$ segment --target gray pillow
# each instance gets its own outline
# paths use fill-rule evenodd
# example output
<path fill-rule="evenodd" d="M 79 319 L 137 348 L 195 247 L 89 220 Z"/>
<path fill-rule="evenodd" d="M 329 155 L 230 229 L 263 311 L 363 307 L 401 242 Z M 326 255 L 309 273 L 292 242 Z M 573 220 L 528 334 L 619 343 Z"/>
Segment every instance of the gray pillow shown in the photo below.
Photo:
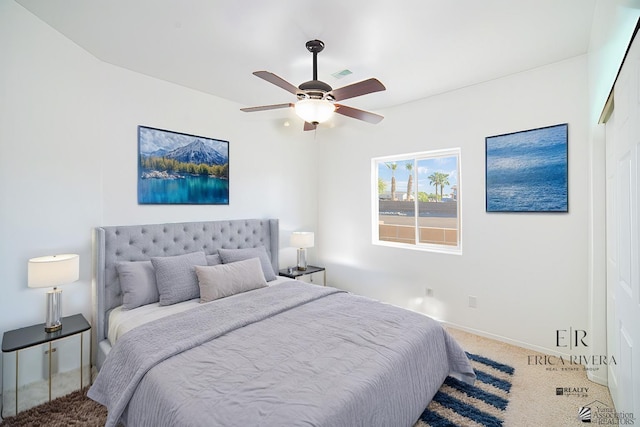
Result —
<path fill-rule="evenodd" d="M 247 260 L 213 266 L 196 266 L 195 268 L 198 279 L 200 291 L 200 302 L 207 302 L 256 289 L 268 286 L 263 273 L 260 262 L 258 258 L 252 258 Z"/>
<path fill-rule="evenodd" d="M 272 266 L 268 255 L 264 246 L 254 247 L 256 248 L 232 249 L 217 249 L 223 263 L 226 264 L 253 258 L 259 258 L 265 279 L 269 281 L 275 280 L 277 277 Z"/>
<path fill-rule="evenodd" d="M 207 265 L 212 266 L 222 264 L 222 261 L 219 254 L 215 253 L 217 254 L 207 255 L 206 254 Z"/>
<path fill-rule="evenodd" d="M 155 271 L 151 261 L 140 261 L 136 262 L 117 262 L 116 268 L 123 296 L 123 309 L 132 309 L 144 305 L 158 302 L 159 296 L 156 281 Z"/>
<path fill-rule="evenodd" d="M 204 252 L 194 252 L 189 254 L 167 257 L 152 257 L 151 261 L 155 269 L 156 279 L 159 296 L 159 301 L 160 305 L 169 305 L 199 297 L 199 289 L 197 276 L 194 269 L 196 265 L 206 266 L 207 262 Z"/>

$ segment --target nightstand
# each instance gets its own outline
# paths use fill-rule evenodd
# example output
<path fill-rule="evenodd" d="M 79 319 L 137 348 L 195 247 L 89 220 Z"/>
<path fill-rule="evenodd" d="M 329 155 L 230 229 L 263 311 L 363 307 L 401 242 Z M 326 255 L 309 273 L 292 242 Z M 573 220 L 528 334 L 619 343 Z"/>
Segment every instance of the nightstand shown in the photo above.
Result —
<path fill-rule="evenodd" d="M 9 415 L 16 415 L 19 410 L 19 390 L 22 385 L 21 394 L 26 387 L 37 388 L 31 384 L 24 386 L 30 380 L 23 380 L 24 384 L 20 383 L 21 356 L 24 363 L 28 364 L 23 368 L 22 374 L 28 376 L 36 376 L 37 369 L 42 369 L 48 377 L 48 401 L 52 400 L 52 355 L 62 347 L 66 349 L 75 344 L 75 339 L 71 337 L 79 336 L 80 376 L 79 382 L 80 390 L 84 385 L 84 333 L 89 334 L 89 380 L 91 384 L 91 335 L 90 331 L 91 326 L 82 314 L 79 314 L 62 318 L 62 329 L 51 333 L 45 332 L 44 323 L 10 331 L 4 333 L 2 342 L 3 362 L 3 404 L 3 417 L 7 416 L 4 412 L 14 406 L 16 412 Z M 14 390 L 8 390 L 11 385 L 15 385 L 15 405 L 7 405 L 9 392 Z M 42 366 L 36 366 L 32 363 L 40 363 L 41 357 L 37 347 L 41 347 L 45 354 L 45 358 Z M 15 353 L 15 365 L 8 363 L 11 353 Z M 54 349 L 54 344 L 64 339 L 68 339 L 69 344 L 60 342 Z M 29 405 L 20 404 L 20 410 L 28 409 Z M 11 373 L 15 376 L 15 383 L 11 384 L 10 378 L 14 378 Z"/>
<path fill-rule="evenodd" d="M 302 276 L 311 275 L 319 272 L 323 272 L 323 286 L 326 286 L 326 271 L 324 267 L 321 267 L 308 265 L 306 270 L 302 270 L 294 269 L 289 273 L 289 269 L 283 269 L 279 270 L 279 275 L 290 278 L 295 279 Z"/>

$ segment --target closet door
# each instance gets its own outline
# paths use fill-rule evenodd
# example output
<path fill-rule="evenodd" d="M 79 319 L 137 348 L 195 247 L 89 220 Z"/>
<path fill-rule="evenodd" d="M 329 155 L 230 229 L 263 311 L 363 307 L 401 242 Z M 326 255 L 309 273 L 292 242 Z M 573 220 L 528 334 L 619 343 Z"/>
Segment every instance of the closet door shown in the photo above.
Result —
<path fill-rule="evenodd" d="M 629 51 L 614 88 L 614 111 L 607 124 L 607 160 L 606 164 L 607 190 L 607 315 L 608 354 L 616 359 L 616 364 L 609 363 L 609 386 L 618 412 L 633 413 L 636 417 L 640 416 L 640 256 L 639 248 L 640 224 L 638 211 L 640 191 L 639 181 L 640 149 L 640 41 L 637 37 Z"/>

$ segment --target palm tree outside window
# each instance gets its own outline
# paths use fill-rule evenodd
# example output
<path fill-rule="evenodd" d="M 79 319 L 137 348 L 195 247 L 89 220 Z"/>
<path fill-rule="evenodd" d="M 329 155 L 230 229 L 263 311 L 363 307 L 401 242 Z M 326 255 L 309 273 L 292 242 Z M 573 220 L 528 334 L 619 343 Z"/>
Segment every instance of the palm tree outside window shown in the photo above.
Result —
<path fill-rule="evenodd" d="M 461 150 L 457 148 L 377 158 L 372 159 L 373 188 L 372 193 L 372 217 L 373 243 L 383 245 L 461 254 L 461 228 L 460 205 L 461 194 L 460 167 Z"/>

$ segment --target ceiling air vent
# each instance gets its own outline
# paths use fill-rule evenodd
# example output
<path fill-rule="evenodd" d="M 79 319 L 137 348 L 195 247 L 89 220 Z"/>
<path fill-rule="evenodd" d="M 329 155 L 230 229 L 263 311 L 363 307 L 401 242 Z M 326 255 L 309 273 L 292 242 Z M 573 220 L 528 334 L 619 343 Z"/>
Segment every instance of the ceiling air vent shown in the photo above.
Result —
<path fill-rule="evenodd" d="M 353 73 L 349 70 L 348 69 L 344 69 L 344 70 L 337 72 L 336 72 L 331 75 L 337 79 L 340 79 Z"/>

